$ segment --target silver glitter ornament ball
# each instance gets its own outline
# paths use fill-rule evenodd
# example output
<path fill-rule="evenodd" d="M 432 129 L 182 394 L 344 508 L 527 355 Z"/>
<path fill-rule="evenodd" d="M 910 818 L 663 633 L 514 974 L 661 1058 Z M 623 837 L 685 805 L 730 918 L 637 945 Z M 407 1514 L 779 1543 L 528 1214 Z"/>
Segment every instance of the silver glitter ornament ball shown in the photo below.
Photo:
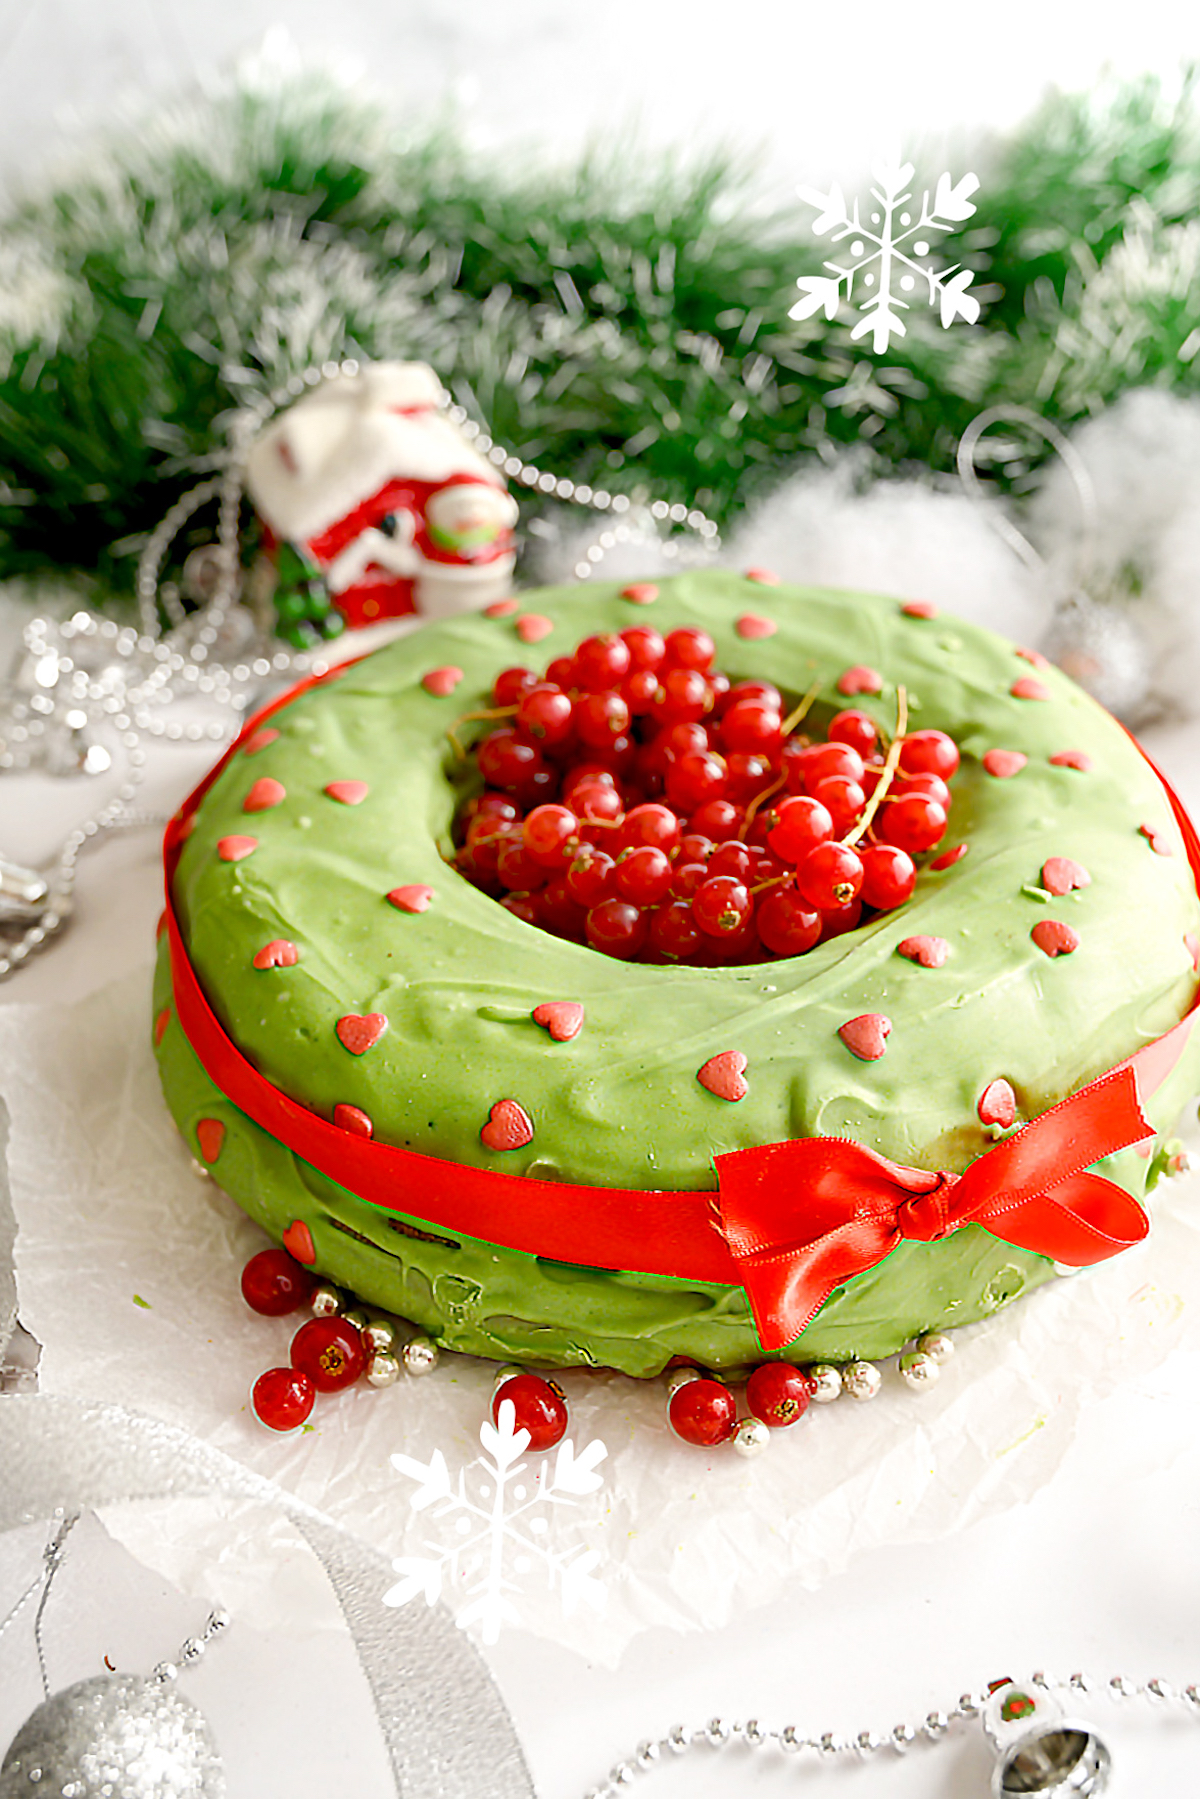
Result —
<path fill-rule="evenodd" d="M 17 1733 L 0 1767 L 0 1799 L 150 1799 L 224 1799 L 226 1788 L 223 1767 L 207 1723 L 197 1708 L 173 1689 L 138 1675 L 99 1675 L 55 1694 L 35 1711 Z"/>

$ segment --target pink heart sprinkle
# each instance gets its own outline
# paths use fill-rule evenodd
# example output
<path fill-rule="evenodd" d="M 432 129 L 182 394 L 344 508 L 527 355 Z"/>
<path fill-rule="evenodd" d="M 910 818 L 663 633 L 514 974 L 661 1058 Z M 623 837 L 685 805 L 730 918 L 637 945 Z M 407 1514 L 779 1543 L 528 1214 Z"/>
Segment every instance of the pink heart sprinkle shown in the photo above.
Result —
<path fill-rule="evenodd" d="M 373 1138 L 373 1123 L 369 1115 L 359 1107 L 348 1103 L 338 1103 L 333 1107 L 332 1120 L 335 1125 L 353 1134 L 368 1139 Z"/>
<path fill-rule="evenodd" d="M 966 856 L 970 847 L 968 843 L 961 843 L 943 852 L 931 862 L 930 867 L 939 871 L 949 868 Z"/>
<path fill-rule="evenodd" d="M 902 612 L 907 616 L 924 619 L 931 619 L 938 616 L 938 608 L 934 602 L 919 599 L 905 602 L 902 607 Z"/>
<path fill-rule="evenodd" d="M 290 940 L 278 939 L 269 942 L 254 955 L 253 965 L 256 970 L 266 970 L 278 967 L 292 967 L 299 961 L 299 953 L 296 944 Z"/>
<path fill-rule="evenodd" d="M 983 766 L 988 774 L 999 779 L 1008 778 L 1017 774 L 1026 766 L 1028 758 L 1022 752 L 998 748 L 987 751 L 982 759 Z"/>
<path fill-rule="evenodd" d="M 532 644 L 540 641 L 550 634 L 554 628 L 553 621 L 543 615 L 535 614 L 523 614 L 516 621 L 515 630 L 523 643 Z"/>
<path fill-rule="evenodd" d="M 434 895 L 434 890 L 426 884 L 410 884 L 398 887 L 390 891 L 386 896 L 389 902 L 398 909 L 411 914 L 419 914 L 427 910 Z"/>
<path fill-rule="evenodd" d="M 254 731 L 242 746 L 244 755 L 255 755 L 278 738 L 280 734 L 278 730 L 272 727 L 264 727 Z"/>
<path fill-rule="evenodd" d="M 567 1042 L 576 1037 L 583 1027 L 585 1016 L 584 1006 L 577 1002 L 556 1001 L 539 1004 L 532 1012 L 532 1018 L 535 1023 L 547 1029 L 551 1038 L 558 1042 Z"/>
<path fill-rule="evenodd" d="M 883 678 L 879 672 L 865 665 L 855 665 L 843 671 L 836 684 L 838 692 L 846 696 L 879 693 L 883 687 Z"/>
<path fill-rule="evenodd" d="M 1080 864 L 1069 858 L 1051 857 L 1042 865 L 1041 882 L 1044 889 L 1056 896 L 1061 896 L 1073 890 L 1091 885 L 1091 874 Z"/>
<path fill-rule="evenodd" d="M 756 566 L 745 570 L 745 579 L 764 585 L 780 585 L 780 577 L 776 572 L 768 568 Z"/>
<path fill-rule="evenodd" d="M 323 790 L 325 794 L 339 803 L 350 806 L 358 806 L 369 793 L 369 784 L 360 780 L 339 780 L 328 783 Z"/>
<path fill-rule="evenodd" d="M 258 840 L 252 836 L 231 835 L 218 840 L 217 851 L 219 858 L 228 862 L 237 862 L 249 856 L 258 846 Z"/>
<path fill-rule="evenodd" d="M 944 965 L 948 954 L 949 946 L 946 940 L 936 936 L 922 934 L 907 937 L 897 945 L 898 953 L 926 968 L 938 968 Z"/>
<path fill-rule="evenodd" d="M 620 597 L 634 604 L 641 605 L 647 605 L 652 603 L 658 598 L 659 588 L 655 583 L 632 583 L 621 590 Z"/>
<path fill-rule="evenodd" d="M 1032 928 L 1031 937 L 1037 948 L 1052 959 L 1061 954 L 1070 954 L 1076 950 L 1080 941 L 1079 935 L 1070 925 L 1058 920 L 1049 919 L 1041 921 Z"/>
<path fill-rule="evenodd" d="M 774 620 L 755 614 L 744 614 L 735 622 L 735 632 L 744 639 L 751 640 L 767 638 L 775 635 L 779 627 Z"/>
<path fill-rule="evenodd" d="M 1052 766 L 1065 767 L 1084 772 L 1090 771 L 1093 765 L 1093 760 L 1087 753 L 1079 750 L 1068 749 L 1054 753 L 1050 756 L 1049 761 Z"/>
<path fill-rule="evenodd" d="M 1183 937 L 1184 944 L 1191 958 L 1194 972 L 1200 973 L 1200 940 L 1195 933 L 1188 932 Z"/>
<path fill-rule="evenodd" d="M 886 1046 L 886 1040 L 892 1029 L 891 1020 L 881 1014 L 866 1013 L 851 1019 L 839 1027 L 838 1035 L 855 1056 L 864 1060 L 876 1060 L 883 1056 Z"/>
<path fill-rule="evenodd" d="M 985 1088 L 978 1101 L 977 1112 L 981 1122 L 987 1125 L 998 1125 L 1006 1129 L 1014 1122 L 1016 1115 L 1016 1098 L 1010 1083 L 1002 1077 L 993 1081 Z"/>
<path fill-rule="evenodd" d="M 491 1106 L 488 1122 L 480 1130 L 480 1138 L 485 1147 L 501 1153 L 522 1147 L 532 1141 L 534 1133 L 532 1120 L 519 1103 L 511 1099 L 502 1099 Z"/>
<path fill-rule="evenodd" d="M 203 1118 L 196 1124 L 196 1137 L 202 1159 L 206 1164 L 211 1165 L 217 1160 L 221 1152 L 226 1132 L 225 1124 L 219 1120 L 210 1118 Z"/>
<path fill-rule="evenodd" d="M 1044 684 L 1032 677 L 1022 677 L 1013 683 L 1010 689 L 1011 695 L 1016 698 L 1034 701 L 1044 701 L 1049 700 L 1051 696 L 1049 690 Z"/>
<path fill-rule="evenodd" d="M 495 601 L 484 608 L 484 615 L 489 618 L 502 618 L 510 616 L 518 610 L 518 601 L 510 596 Z"/>
<path fill-rule="evenodd" d="M 453 665 L 446 665 L 429 671 L 422 677 L 421 684 L 425 690 L 435 697 L 447 697 L 463 679 L 463 669 Z"/>
<path fill-rule="evenodd" d="M 310 1267 L 316 1261 L 316 1251 L 309 1226 L 302 1220 L 293 1220 L 284 1232 L 282 1239 L 283 1247 L 292 1255 L 295 1260 Z"/>
<path fill-rule="evenodd" d="M 171 1007 L 168 1005 L 163 1008 L 156 1017 L 154 1027 L 154 1039 L 156 1046 L 161 1044 L 164 1035 L 170 1021 L 171 1013 Z"/>
<path fill-rule="evenodd" d="M 1045 668 L 1049 666 L 1048 658 L 1039 651 L 1023 647 L 1016 647 L 1015 654 L 1037 668 Z"/>
<path fill-rule="evenodd" d="M 1149 824 L 1143 823 L 1139 828 L 1139 833 L 1145 837 L 1154 853 L 1163 856 L 1171 856 L 1174 852 L 1172 844 L 1164 832 Z"/>
<path fill-rule="evenodd" d="M 379 1041 L 386 1030 L 388 1022 L 385 1014 L 371 1013 L 366 1015 L 347 1014 L 338 1019 L 335 1028 L 337 1036 L 345 1048 L 353 1054 L 362 1055 Z"/>
<path fill-rule="evenodd" d="M 243 803 L 242 811 L 246 813 L 253 813 L 270 809 L 280 804 L 286 797 L 286 790 L 281 782 L 270 777 L 261 777 L 254 782 Z"/>
<path fill-rule="evenodd" d="M 744 1098 L 748 1091 L 748 1085 L 744 1077 L 747 1061 L 746 1055 L 738 1051 L 725 1051 L 711 1058 L 697 1071 L 697 1080 L 708 1091 L 724 1101 L 737 1102 Z"/>

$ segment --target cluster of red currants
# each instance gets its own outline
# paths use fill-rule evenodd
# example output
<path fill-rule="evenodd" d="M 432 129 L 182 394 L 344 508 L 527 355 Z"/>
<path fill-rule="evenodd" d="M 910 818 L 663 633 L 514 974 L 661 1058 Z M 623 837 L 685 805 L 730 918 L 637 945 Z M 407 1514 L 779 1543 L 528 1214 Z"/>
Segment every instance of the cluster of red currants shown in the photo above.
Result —
<path fill-rule="evenodd" d="M 763 1364 L 751 1372 L 745 1388 L 746 1416 L 739 1419 L 735 1398 L 726 1384 L 694 1367 L 682 1366 L 671 1375 L 668 1386 L 667 1420 L 674 1434 L 687 1443 L 709 1448 L 730 1440 L 743 1456 L 758 1454 L 766 1445 L 768 1431 L 792 1426 L 804 1416 L 813 1397 L 829 1398 L 829 1391 L 822 1391 L 821 1376 L 834 1373 L 823 1367 L 810 1371 L 782 1361 Z"/>
<path fill-rule="evenodd" d="M 797 955 L 858 925 L 864 913 L 892 910 L 911 897 L 916 879 L 914 856 L 936 848 L 946 830 L 958 750 L 950 736 L 932 729 L 897 737 L 884 758 L 874 720 L 858 708 L 837 712 L 822 743 L 799 731 L 806 703 L 788 713 L 780 690 L 765 680 L 732 681 L 715 667 L 713 638 L 694 626 L 667 634 L 637 625 L 619 633 L 590 636 L 539 676 L 523 666 L 506 669 L 495 680 L 489 719 L 504 718 L 475 748 L 485 789 L 461 809 L 456 866 L 465 877 L 528 922 L 621 959 L 711 965 Z"/>

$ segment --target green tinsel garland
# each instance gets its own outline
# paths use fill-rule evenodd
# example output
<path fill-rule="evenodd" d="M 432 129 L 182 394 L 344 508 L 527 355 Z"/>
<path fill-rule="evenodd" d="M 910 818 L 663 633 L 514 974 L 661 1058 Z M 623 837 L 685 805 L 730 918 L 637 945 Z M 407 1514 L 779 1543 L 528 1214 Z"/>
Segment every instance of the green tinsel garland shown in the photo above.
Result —
<path fill-rule="evenodd" d="M 350 95 L 312 79 L 214 97 L 89 156 L 88 174 L 18 208 L 0 232 L 0 577 L 72 570 L 100 594 L 129 589 L 136 546 L 180 490 L 211 466 L 223 416 L 245 395 L 340 354 L 424 358 L 502 443 L 575 479 L 697 503 L 723 521 L 803 456 L 867 442 L 876 467 L 950 469 L 958 436 L 977 409 L 1003 399 L 1067 420 L 1107 403 L 1125 387 L 1152 382 L 1190 390 L 1200 381 L 1200 130 L 1189 84 L 1173 104 L 1149 78 L 1096 99 L 1054 97 L 983 165 L 977 214 L 953 245 L 990 298 L 979 327 L 941 330 L 934 315 L 914 307 L 907 335 L 881 360 L 850 339 L 851 322 L 789 321 L 797 275 L 818 271 L 824 253 L 807 208 L 765 209 L 749 175 L 724 158 L 637 168 L 616 153 L 555 175 L 469 154 L 445 132 L 411 138 Z"/>

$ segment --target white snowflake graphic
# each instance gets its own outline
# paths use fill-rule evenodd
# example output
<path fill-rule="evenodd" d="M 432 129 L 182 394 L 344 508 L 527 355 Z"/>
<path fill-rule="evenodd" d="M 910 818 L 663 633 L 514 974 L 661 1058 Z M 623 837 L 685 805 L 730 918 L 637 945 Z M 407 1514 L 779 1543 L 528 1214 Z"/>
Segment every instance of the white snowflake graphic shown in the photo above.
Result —
<path fill-rule="evenodd" d="M 969 196 L 980 186 L 975 174 L 966 174 L 953 186 L 948 172 L 940 175 L 931 206 L 928 189 L 924 191 L 918 219 L 908 207 L 913 165 L 885 161 L 871 170 L 879 185 L 870 189 L 873 207 L 864 223 L 857 198 L 850 213 L 839 185 L 834 184 L 827 194 L 805 186 L 798 189 L 800 197 L 819 212 L 812 230 L 820 237 L 832 231 L 834 244 L 850 237 L 848 264 L 827 260 L 824 265 L 832 274 L 798 278 L 797 285 L 805 296 L 790 309 L 789 317 L 804 320 L 823 307 L 828 320 L 835 318 L 842 299 L 852 300 L 855 276 L 862 275 L 862 285 L 873 290 L 860 305 L 861 317 L 850 334 L 855 340 L 871 333 L 875 353 L 887 350 L 891 336 L 907 334 L 900 313 L 912 304 L 898 296 L 926 283 L 930 307 L 938 303 L 943 328 L 960 317 L 973 324 L 980 314 L 979 300 L 966 292 L 974 273 L 957 263 L 940 269 L 925 261 L 932 249 L 927 233 L 945 234 L 976 212 Z"/>
<path fill-rule="evenodd" d="M 483 1452 L 453 1483 L 440 1449 L 426 1464 L 401 1454 L 391 1455 L 392 1466 L 420 1485 L 409 1501 L 414 1511 L 428 1510 L 430 1519 L 452 1519 L 455 1537 L 447 1543 L 429 1542 L 429 1555 L 398 1557 L 391 1564 L 401 1579 L 382 1596 L 385 1605 L 400 1606 L 421 1594 L 430 1606 L 438 1600 L 447 1579 L 464 1588 L 468 1599 L 454 1614 L 459 1628 L 479 1627 L 484 1643 L 495 1644 L 503 1623 L 520 1623 L 519 1611 L 510 1596 L 519 1587 L 516 1579 L 539 1567 L 552 1589 L 558 1584 L 564 1612 L 569 1616 L 582 1602 L 600 1610 L 606 1598 L 605 1584 L 592 1576 L 600 1554 L 577 1546 L 554 1550 L 548 1540 L 553 1509 L 599 1489 L 603 1481 L 593 1470 L 608 1455 L 604 1442 L 593 1440 L 577 1455 L 569 1438 L 530 1475 L 524 1456 L 530 1442 L 529 1431 L 516 1428 L 513 1401 L 501 1400 L 497 1426 L 485 1420 L 479 1432 Z"/>

